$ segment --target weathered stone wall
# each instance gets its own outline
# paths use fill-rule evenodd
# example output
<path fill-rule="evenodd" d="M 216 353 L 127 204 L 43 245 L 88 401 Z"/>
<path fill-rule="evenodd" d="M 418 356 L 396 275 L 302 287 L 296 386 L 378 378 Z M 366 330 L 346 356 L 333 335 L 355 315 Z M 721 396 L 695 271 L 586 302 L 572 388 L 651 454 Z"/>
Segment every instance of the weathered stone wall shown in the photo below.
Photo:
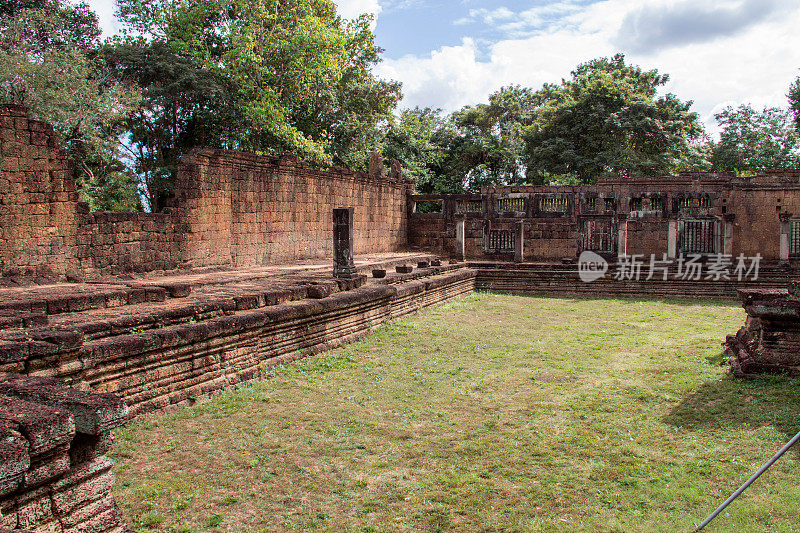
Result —
<path fill-rule="evenodd" d="M 740 178 L 731 173 L 682 173 L 674 177 L 604 179 L 594 186 L 559 187 L 527 186 L 485 188 L 480 195 L 417 195 L 411 197 L 409 231 L 410 245 L 448 255 L 458 254 L 456 234 L 459 222 L 465 225 L 465 256 L 475 260 L 515 260 L 515 252 L 512 246 L 496 247 L 493 242 L 514 242 L 521 227 L 524 235 L 524 261 L 558 261 L 565 258 L 575 258 L 586 248 L 590 236 L 587 228 L 605 226 L 613 245 L 601 252 L 610 256 L 625 254 L 660 257 L 669 252 L 681 253 L 676 237 L 683 222 L 706 221 L 714 226 L 714 253 L 751 257 L 760 254 L 766 260 L 800 261 L 800 170 L 764 172 L 754 177 Z M 413 206 L 418 202 L 441 202 L 441 213 L 416 213 Z M 793 231 L 795 244 L 790 253 L 787 245 Z"/>
<path fill-rule="evenodd" d="M 194 265 L 230 265 L 241 267 L 311 258 L 332 257 L 333 209 L 342 206 L 354 207 L 355 253 L 362 254 L 397 250 L 406 244 L 406 201 L 412 185 L 396 176 L 371 178 L 364 174 L 341 170 L 317 171 L 291 156 L 276 158 L 223 150 L 197 149 L 188 156 L 179 170 L 177 206 L 187 224 L 187 259 Z"/>
<path fill-rule="evenodd" d="M 0 106 L 0 272 L 28 272 L 64 274 L 76 272 L 77 266 L 75 254 L 78 229 L 76 218 L 77 195 L 74 188 L 73 164 L 55 138 L 52 126 L 28 119 L 24 108 L 17 106 Z"/>
<path fill-rule="evenodd" d="M 397 167 L 386 177 L 379 172 L 372 176 L 340 169 L 318 171 L 290 156 L 276 158 L 231 151 L 196 149 L 185 156 L 179 168 L 175 199 L 163 213 L 89 213 L 87 204 L 76 201 L 73 166 L 48 125 L 27 118 L 24 107 L 0 105 L 0 274 L 54 275 L 62 278 L 170 269 L 186 266 L 247 266 L 332 256 L 332 209 L 348 205 L 355 208 L 356 254 L 394 251 L 407 244 L 407 196 L 414 186 L 403 179 Z"/>
<path fill-rule="evenodd" d="M 79 203 L 79 232 L 77 236 L 77 257 L 80 271 L 89 274 L 96 272 L 116 274 L 127 272 L 145 272 L 175 269 L 181 262 L 180 248 L 181 242 L 180 223 L 172 208 L 163 213 L 88 213 L 88 205 Z"/>
<path fill-rule="evenodd" d="M 658 272 L 649 280 L 648 264 L 643 264 L 639 280 L 620 276 L 618 267 L 612 263 L 604 277 L 589 283 L 581 281 L 577 264 L 521 264 L 477 261 L 468 263 L 476 272 L 475 286 L 477 290 L 524 295 L 573 298 L 622 297 L 634 298 L 703 299 L 734 301 L 739 300 L 739 291 L 752 289 L 767 290 L 786 285 L 791 280 L 800 276 L 800 269 L 776 265 L 761 265 L 758 279 L 746 278 L 740 281 L 735 275 L 728 279 L 681 279 L 675 266 L 670 267 L 666 281 L 662 272 Z"/>
<path fill-rule="evenodd" d="M 113 440 L 111 431 L 127 421 L 128 411 L 124 403 L 114 395 L 88 393 L 69 388 L 56 380 L 11 374 L 0 374 L 0 530 L 26 530 L 57 533 L 122 533 L 124 528 L 111 491 L 114 480 L 112 470 L 113 462 L 103 455 L 110 449 Z"/>
<path fill-rule="evenodd" d="M 765 373 L 788 373 L 794 375 L 800 374 L 800 301 L 797 283 L 790 283 L 790 289 L 750 289 L 739 291 L 747 315 L 746 324 L 734 335 L 728 335 L 725 344 L 725 351 L 735 375 L 741 377 L 747 375 Z"/>

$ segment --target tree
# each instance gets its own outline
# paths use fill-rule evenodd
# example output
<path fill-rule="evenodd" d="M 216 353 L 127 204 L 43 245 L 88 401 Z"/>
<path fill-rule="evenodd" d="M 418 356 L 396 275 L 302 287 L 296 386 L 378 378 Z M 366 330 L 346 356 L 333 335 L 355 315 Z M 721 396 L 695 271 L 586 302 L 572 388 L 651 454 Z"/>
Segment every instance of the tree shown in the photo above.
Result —
<path fill-rule="evenodd" d="M 104 46 L 104 57 L 114 71 L 117 78 L 141 86 L 142 104 L 128 115 L 126 123 L 128 133 L 126 148 L 132 161 L 132 167 L 139 177 L 141 191 L 150 210 L 159 211 L 173 194 L 174 181 L 180 156 L 193 146 L 205 145 L 223 148 L 235 147 L 229 132 L 237 130 L 239 119 L 233 102 L 236 89 L 230 82 L 217 73 L 205 69 L 192 58 L 174 51 L 170 45 L 162 40 L 147 41 L 140 38 L 119 39 Z"/>
<path fill-rule="evenodd" d="M 387 131 L 383 156 L 388 161 L 396 158 L 402 164 L 404 177 L 415 182 L 416 190 L 423 194 L 446 193 L 459 193 L 464 191 L 464 175 L 457 166 L 454 154 L 459 137 L 455 127 L 449 119 L 442 116 L 441 109 L 421 108 L 417 107 L 402 111 L 400 119 Z"/>
<path fill-rule="evenodd" d="M 292 152 L 320 167 L 335 163 L 364 169 L 369 151 L 380 150 L 384 130 L 400 97 L 400 84 L 376 79 L 370 70 L 380 59 L 380 49 L 375 46 L 368 15 L 346 23 L 336 16 L 335 5 L 329 0 L 183 0 L 171 1 L 120 0 L 120 16 L 130 31 L 144 36 L 119 40 L 110 54 L 120 75 L 137 80 L 143 86 L 145 105 L 140 116 L 132 116 L 130 123 L 138 170 L 143 174 L 155 209 L 170 192 L 177 161 L 187 148 L 196 144 L 274 154 Z"/>
<path fill-rule="evenodd" d="M 83 195 L 94 207 L 120 205 L 136 206 L 136 190 L 127 190 L 119 185 L 130 180 L 120 162 L 121 157 L 119 137 L 125 115 L 135 107 L 138 97 L 136 89 L 113 81 L 97 54 L 100 32 L 96 17 L 85 4 L 72 5 L 53 0 L 38 0 L 31 2 L 0 2 L 0 97 L 4 102 L 25 105 L 33 117 L 51 123 L 57 135 L 76 163 L 78 186 L 87 185 L 82 191 Z M 96 195 L 104 196 L 108 201 L 96 203 Z"/>
<path fill-rule="evenodd" d="M 456 149 L 460 167 L 467 176 L 468 188 L 479 190 L 482 185 L 519 183 L 525 181 L 525 162 L 523 158 L 524 142 L 523 133 L 532 123 L 541 99 L 532 89 L 509 85 L 489 96 L 489 103 L 465 107 L 453 114 L 453 120 L 462 138 Z"/>
<path fill-rule="evenodd" d="M 742 105 L 737 108 L 729 107 L 714 116 L 722 128 L 720 141 L 713 145 L 711 158 L 714 170 L 753 173 L 762 169 L 794 168 L 800 167 L 800 135 L 793 127 L 789 111 L 772 107 L 765 107 L 760 113 L 748 105 Z"/>
<path fill-rule="evenodd" d="M 572 178 L 584 183 L 592 181 L 602 175 L 657 175 L 670 173 L 692 154 L 693 143 L 703 133 L 696 113 L 690 111 L 691 102 L 681 102 L 673 93 L 658 97 L 657 90 L 668 82 L 668 75 L 626 64 L 622 54 L 609 58 L 596 59 L 578 66 L 569 80 L 563 80 L 560 85 L 546 85 L 535 95 L 543 103 L 537 110 L 533 124 L 524 133 L 528 180 L 542 184 L 554 178 Z"/>
<path fill-rule="evenodd" d="M 800 133 L 800 76 L 791 84 L 788 95 L 789 103 L 789 108 L 793 115 L 795 129 Z"/>

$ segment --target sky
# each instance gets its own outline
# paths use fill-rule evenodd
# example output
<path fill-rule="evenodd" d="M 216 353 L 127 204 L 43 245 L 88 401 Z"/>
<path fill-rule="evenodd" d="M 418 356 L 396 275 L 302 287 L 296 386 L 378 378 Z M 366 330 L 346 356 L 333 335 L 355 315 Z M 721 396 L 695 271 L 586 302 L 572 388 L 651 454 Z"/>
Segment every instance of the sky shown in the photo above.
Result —
<path fill-rule="evenodd" d="M 486 101 L 489 95 L 503 86 L 517 84 L 538 89 L 544 82 L 557 83 L 579 64 L 590 59 L 624 53 L 629 63 L 671 75 L 664 92 L 674 92 L 681 100 L 693 100 L 693 107 L 712 134 L 719 131 L 713 116 L 727 106 L 745 105 L 786 107 L 789 84 L 800 75 L 800 0 L 334 0 L 341 16 L 352 19 L 362 13 L 372 13 L 376 18 L 376 42 L 384 49 L 383 62 L 375 68 L 378 76 L 403 82 L 402 108 L 418 106 L 440 108 L 447 112 Z M 105 35 L 113 34 L 118 27 L 113 17 L 114 0 L 88 0 L 100 18 Z"/>

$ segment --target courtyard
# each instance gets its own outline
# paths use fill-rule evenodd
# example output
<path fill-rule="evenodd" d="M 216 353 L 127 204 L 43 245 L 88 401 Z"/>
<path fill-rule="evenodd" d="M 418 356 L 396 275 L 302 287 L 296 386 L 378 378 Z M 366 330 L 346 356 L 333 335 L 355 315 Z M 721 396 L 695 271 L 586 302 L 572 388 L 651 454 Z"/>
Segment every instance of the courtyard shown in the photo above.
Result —
<path fill-rule="evenodd" d="M 362 341 L 272 370 L 267 378 L 173 412 L 140 416 L 118 431 L 112 453 L 118 482 L 113 489 L 127 524 L 138 531 L 689 531 L 800 429 L 800 380 L 778 376 L 735 381 L 721 355 L 721 342 L 743 324 L 745 314 L 739 305 L 728 303 L 610 299 L 580 300 L 525 297 L 478 293 L 386 325 Z M 791 451 L 712 524 L 710 531 L 791 531 L 800 505 L 798 451 Z"/>

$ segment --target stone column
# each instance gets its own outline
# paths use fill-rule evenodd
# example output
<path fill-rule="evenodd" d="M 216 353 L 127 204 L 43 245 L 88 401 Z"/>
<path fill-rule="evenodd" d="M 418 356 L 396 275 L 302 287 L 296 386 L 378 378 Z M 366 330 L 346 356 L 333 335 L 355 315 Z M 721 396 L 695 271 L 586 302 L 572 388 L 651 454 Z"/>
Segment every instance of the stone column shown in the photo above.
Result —
<path fill-rule="evenodd" d="M 333 211 L 333 232 L 334 254 L 334 269 L 333 276 L 339 278 L 351 278 L 356 275 L 356 271 L 353 259 L 353 207 L 335 208 Z"/>
<path fill-rule="evenodd" d="M 791 221 L 792 214 L 784 212 L 779 214 L 780 226 L 780 246 L 779 257 L 780 261 L 785 262 L 789 260 L 790 250 L 790 243 Z"/>
<path fill-rule="evenodd" d="M 621 256 L 627 256 L 627 216 L 620 216 L 618 219 L 618 235 L 617 250 L 617 254 Z"/>
<path fill-rule="evenodd" d="M 465 219 L 456 220 L 455 224 L 456 236 L 456 259 L 461 260 L 461 261 L 465 260 Z"/>
<path fill-rule="evenodd" d="M 517 224 L 517 229 L 515 235 L 515 262 L 524 262 L 524 225 L 525 227 L 524 221 L 520 220 Z"/>
<path fill-rule="evenodd" d="M 668 232 L 667 255 L 667 259 L 673 259 L 677 258 L 677 220 L 671 219 L 668 223 Z"/>
<path fill-rule="evenodd" d="M 735 214 L 725 214 L 723 217 L 724 224 L 723 243 L 723 249 L 722 253 L 725 255 L 733 255 L 733 238 Z"/>
<path fill-rule="evenodd" d="M 369 157 L 368 170 L 368 174 L 370 178 L 375 179 L 381 179 L 385 177 L 384 172 L 385 172 L 383 163 L 380 156 L 375 152 L 371 152 Z"/>

